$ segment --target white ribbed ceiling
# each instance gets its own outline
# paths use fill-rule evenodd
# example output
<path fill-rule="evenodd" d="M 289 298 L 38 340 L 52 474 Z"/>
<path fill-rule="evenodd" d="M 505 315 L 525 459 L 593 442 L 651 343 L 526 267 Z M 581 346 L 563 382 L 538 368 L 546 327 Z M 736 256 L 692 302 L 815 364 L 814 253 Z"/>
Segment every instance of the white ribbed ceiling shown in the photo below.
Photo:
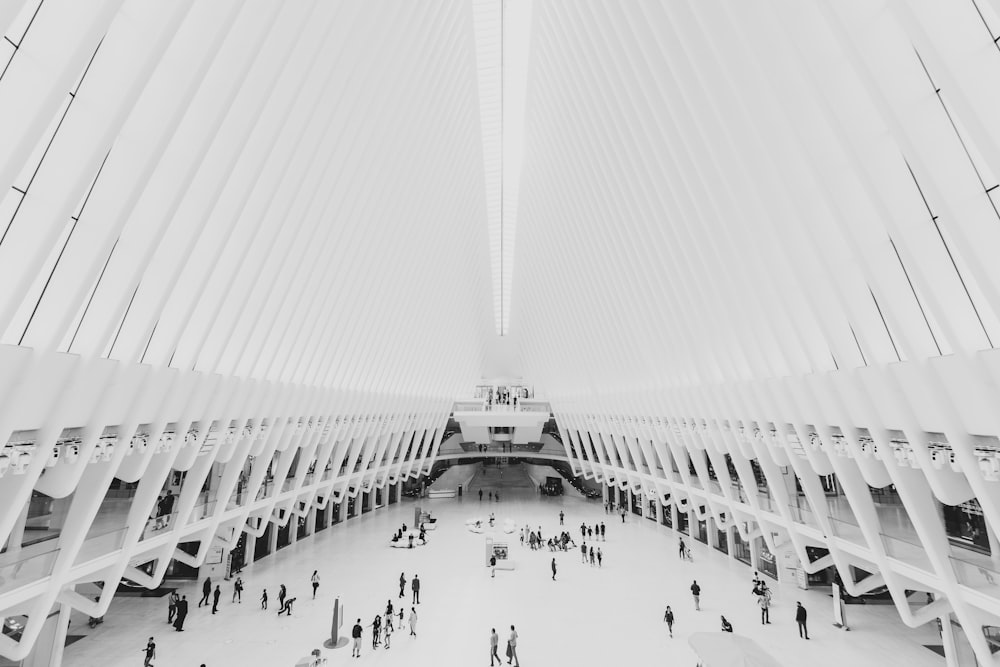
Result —
<path fill-rule="evenodd" d="M 521 30 L 501 23 L 498 0 L 328 2 L 100 0 L 14 0 L 0 4 L 0 193 L 0 341 L 10 345 L 296 384 L 446 396 L 465 393 L 486 372 L 523 375 L 552 395 L 718 383 L 848 369 L 988 349 L 1000 340 L 1000 218 L 993 204 L 1000 165 L 999 21 L 991 0 L 718 3 L 558 1 L 507 4 L 503 15 L 522 22 Z M 519 136 L 524 158 L 509 172 L 504 134 Z M 499 56 L 501 25 L 514 37 L 508 56 Z M 512 116 L 500 95 L 525 90 Z M 497 349 L 497 330 L 514 337 Z"/>

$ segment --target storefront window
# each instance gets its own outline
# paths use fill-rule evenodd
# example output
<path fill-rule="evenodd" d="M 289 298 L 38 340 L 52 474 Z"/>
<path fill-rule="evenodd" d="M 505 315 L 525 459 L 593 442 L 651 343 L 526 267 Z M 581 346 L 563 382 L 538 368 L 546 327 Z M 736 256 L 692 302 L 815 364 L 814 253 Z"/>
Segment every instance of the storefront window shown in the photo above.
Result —
<path fill-rule="evenodd" d="M 716 529 L 716 539 L 715 548 L 723 553 L 728 554 L 728 548 L 727 531 L 724 529 Z"/>
<path fill-rule="evenodd" d="M 684 534 L 689 534 L 689 520 L 688 513 L 685 511 L 678 510 L 677 515 L 677 530 Z"/>
<path fill-rule="evenodd" d="M 642 516 L 642 498 L 640 494 L 632 494 L 631 501 L 631 512 L 636 515 Z"/>
<path fill-rule="evenodd" d="M 763 538 L 758 538 L 757 540 L 759 551 L 758 550 L 759 560 L 759 571 L 765 574 L 776 580 L 778 579 L 778 574 L 776 558 L 769 550 Z"/>
<path fill-rule="evenodd" d="M 648 511 L 646 517 L 651 520 L 656 521 L 657 517 L 657 500 L 648 500 Z"/>
<path fill-rule="evenodd" d="M 734 554 L 733 554 L 736 559 L 748 565 L 752 564 L 750 545 L 742 539 L 737 528 L 734 525 L 731 530 L 733 536 Z"/>
<path fill-rule="evenodd" d="M 708 539 L 707 520 L 698 520 L 696 524 L 696 528 L 695 539 L 703 543 L 708 544 Z"/>
<path fill-rule="evenodd" d="M 981 506 L 976 498 L 957 506 L 942 505 L 946 531 L 952 544 L 984 553 L 990 555 L 990 549 L 986 525 Z"/>
<path fill-rule="evenodd" d="M 668 502 L 661 507 L 660 518 L 661 524 L 668 527 L 673 527 L 672 512 L 672 506 L 669 502 L 669 496 L 668 498 Z"/>

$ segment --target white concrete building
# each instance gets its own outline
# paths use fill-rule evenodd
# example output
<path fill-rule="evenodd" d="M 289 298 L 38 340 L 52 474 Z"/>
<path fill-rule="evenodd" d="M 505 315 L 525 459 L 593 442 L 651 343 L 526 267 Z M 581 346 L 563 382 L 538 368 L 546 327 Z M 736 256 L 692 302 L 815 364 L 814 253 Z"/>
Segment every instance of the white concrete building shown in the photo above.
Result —
<path fill-rule="evenodd" d="M 602 2 L 597 0 L 302 0 L 0 0 L 0 617 L 0 655 L 16 664 L 59 665 L 70 613 L 99 616 L 111 609 L 120 580 L 155 589 L 168 577 L 209 571 L 219 577 L 343 519 L 393 502 L 440 464 L 495 455 L 460 443 L 479 442 L 510 456 L 559 462 L 611 498 L 788 584 L 839 585 L 849 597 L 882 596 L 909 627 L 938 622 L 949 666 L 1000 662 L 1000 353 L 1000 34 L 997 0 L 815 0 Z M 520 404 L 498 409 L 487 388 L 514 388 Z"/>

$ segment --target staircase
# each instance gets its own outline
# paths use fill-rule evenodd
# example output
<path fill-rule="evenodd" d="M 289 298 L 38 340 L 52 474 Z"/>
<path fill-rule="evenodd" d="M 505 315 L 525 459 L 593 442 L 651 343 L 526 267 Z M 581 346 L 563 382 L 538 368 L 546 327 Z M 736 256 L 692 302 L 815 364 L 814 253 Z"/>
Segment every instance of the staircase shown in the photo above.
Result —
<path fill-rule="evenodd" d="M 480 488 L 485 491 L 500 490 L 502 494 L 504 490 L 524 489 L 533 491 L 535 487 L 523 464 L 510 466 L 504 465 L 500 468 L 493 466 L 488 466 L 484 469 L 478 470 L 469 484 L 469 493 L 476 494 Z"/>

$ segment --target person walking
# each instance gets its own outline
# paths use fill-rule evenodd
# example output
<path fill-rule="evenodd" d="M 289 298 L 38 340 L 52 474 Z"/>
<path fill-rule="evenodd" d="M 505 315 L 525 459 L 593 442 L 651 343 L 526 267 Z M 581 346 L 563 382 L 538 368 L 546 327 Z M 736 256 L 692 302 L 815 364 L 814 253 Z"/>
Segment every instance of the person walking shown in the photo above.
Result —
<path fill-rule="evenodd" d="M 769 613 L 770 599 L 768 595 L 762 594 L 758 596 L 758 602 L 761 612 L 761 624 L 770 624 L 769 617 Z"/>
<path fill-rule="evenodd" d="M 491 555 L 490 562 L 491 574 L 491 578 L 495 578 L 496 559 L 495 555 Z"/>
<path fill-rule="evenodd" d="M 807 610 L 803 607 L 801 602 L 796 602 L 796 612 L 795 619 L 798 626 L 799 634 L 800 638 L 803 638 L 809 640 L 807 625 Z"/>
<path fill-rule="evenodd" d="M 234 584 L 233 601 L 241 603 L 241 596 L 244 586 L 241 578 L 238 576 Z"/>
<path fill-rule="evenodd" d="M 406 584 L 406 580 L 405 573 L 401 572 L 399 580 L 399 598 L 404 598 L 404 591 Z"/>
<path fill-rule="evenodd" d="M 497 663 L 502 664 L 502 661 L 497 653 L 498 643 L 498 635 L 495 630 L 495 628 L 491 628 L 490 639 L 490 651 L 491 667 L 494 667 L 494 657 Z"/>
<path fill-rule="evenodd" d="M 481 502 L 483 497 L 483 490 L 481 489 L 479 489 L 478 493 L 479 497 L 479 501 Z"/>
<path fill-rule="evenodd" d="M 589 559 L 590 565 L 592 568 L 595 564 L 595 552 L 593 547 L 591 546 L 589 550 Z"/>
<path fill-rule="evenodd" d="M 586 540 L 586 527 L 585 523 L 581 523 L 581 541 Z"/>
<path fill-rule="evenodd" d="M 621 512 L 622 524 L 626 523 L 626 510 L 623 506 L 620 511 Z"/>
<path fill-rule="evenodd" d="M 672 611 L 670 606 L 668 605 L 665 611 L 664 622 L 667 622 L 669 635 L 672 639 L 673 635 L 674 615 Z"/>
<path fill-rule="evenodd" d="M 733 633 L 733 627 L 731 623 L 726 619 L 724 615 L 719 618 L 721 618 L 721 631 L 726 632 Z"/>
<path fill-rule="evenodd" d="M 679 559 L 684 560 L 686 556 L 686 546 L 684 541 L 682 538 L 678 540 Z"/>
<path fill-rule="evenodd" d="M 391 619 L 393 615 L 393 607 L 391 599 L 387 600 L 387 604 L 385 612 L 386 619 L 388 624 L 391 625 L 392 622 Z"/>
<path fill-rule="evenodd" d="M 552 580 L 554 581 L 556 580 L 557 568 L 556 562 L 555 558 L 552 558 L 551 565 L 552 576 Z"/>
<path fill-rule="evenodd" d="M 168 624 L 172 624 L 176 615 L 177 607 L 177 603 L 180 599 L 175 589 L 168 595 Z"/>
<path fill-rule="evenodd" d="M 420 598 L 420 583 L 418 575 L 414 575 L 414 577 L 411 583 L 411 587 L 413 596 L 413 604 L 420 604 L 419 596 Z"/>
<path fill-rule="evenodd" d="M 415 611 L 415 607 L 411 607 L 411 613 L 408 620 L 410 629 L 410 636 L 417 636 L 415 631 L 417 623 L 417 612 Z"/>
<path fill-rule="evenodd" d="M 362 633 L 363 629 L 361 624 L 361 620 L 359 617 L 352 629 L 352 639 L 353 643 L 352 650 L 352 657 L 360 658 Z"/>
<path fill-rule="evenodd" d="M 217 585 L 213 593 L 213 597 L 212 612 L 213 615 L 217 613 L 219 600 L 221 595 L 221 589 L 220 585 Z"/>
<path fill-rule="evenodd" d="M 266 589 L 263 589 L 262 595 L 260 599 L 261 605 L 261 610 L 267 610 L 268 597 Z"/>
<path fill-rule="evenodd" d="M 597 557 L 598 567 L 601 568 L 602 566 L 602 552 L 600 548 L 598 548 L 597 551 Z"/>
<path fill-rule="evenodd" d="M 279 609 L 283 608 L 285 599 L 287 595 L 285 584 L 281 584 L 279 588 L 278 598 L 279 604 Z"/>
<path fill-rule="evenodd" d="M 145 653 L 144 667 L 152 667 L 153 663 L 152 660 L 156 658 L 155 652 L 156 646 L 154 637 L 150 636 L 146 646 L 143 650 Z"/>
<path fill-rule="evenodd" d="M 559 523 L 560 525 L 564 525 L 564 512 L 562 511 L 560 511 L 559 516 Z"/>
<path fill-rule="evenodd" d="M 320 578 L 316 569 L 314 571 L 311 577 L 312 590 L 313 594 L 313 599 L 315 599 L 316 595 L 320 582 Z"/>
<path fill-rule="evenodd" d="M 184 622 L 188 613 L 188 602 L 186 599 L 186 595 L 182 595 L 180 600 L 177 604 L 177 614 L 174 623 L 174 627 L 176 631 L 183 631 Z"/>
<path fill-rule="evenodd" d="M 606 542 L 605 537 L 605 526 L 604 522 L 600 522 L 600 530 L 601 540 Z"/>
<path fill-rule="evenodd" d="M 585 542 L 581 544 L 581 558 L 583 563 L 586 564 L 587 560 L 587 547 Z"/>
<path fill-rule="evenodd" d="M 199 609 L 203 604 L 208 605 L 210 596 L 212 592 L 212 586 L 210 577 L 207 577 L 203 584 L 203 595 L 198 604 Z"/>
<path fill-rule="evenodd" d="M 507 652 L 508 656 L 508 664 L 511 664 L 512 659 L 518 667 L 519 667 L 519 660 L 516 651 L 518 635 L 513 624 L 511 626 L 511 630 L 508 642 Z"/>
<path fill-rule="evenodd" d="M 690 587 L 693 597 L 696 611 L 700 611 L 700 597 L 701 589 L 696 580 L 695 579 Z"/>
<path fill-rule="evenodd" d="M 589 527 L 587 529 L 587 539 L 593 539 L 593 529 Z"/>
<path fill-rule="evenodd" d="M 383 642 L 385 650 L 390 648 L 390 641 L 393 628 L 392 619 L 391 615 L 386 617 L 383 628 L 384 628 L 383 635 L 384 640 Z"/>

